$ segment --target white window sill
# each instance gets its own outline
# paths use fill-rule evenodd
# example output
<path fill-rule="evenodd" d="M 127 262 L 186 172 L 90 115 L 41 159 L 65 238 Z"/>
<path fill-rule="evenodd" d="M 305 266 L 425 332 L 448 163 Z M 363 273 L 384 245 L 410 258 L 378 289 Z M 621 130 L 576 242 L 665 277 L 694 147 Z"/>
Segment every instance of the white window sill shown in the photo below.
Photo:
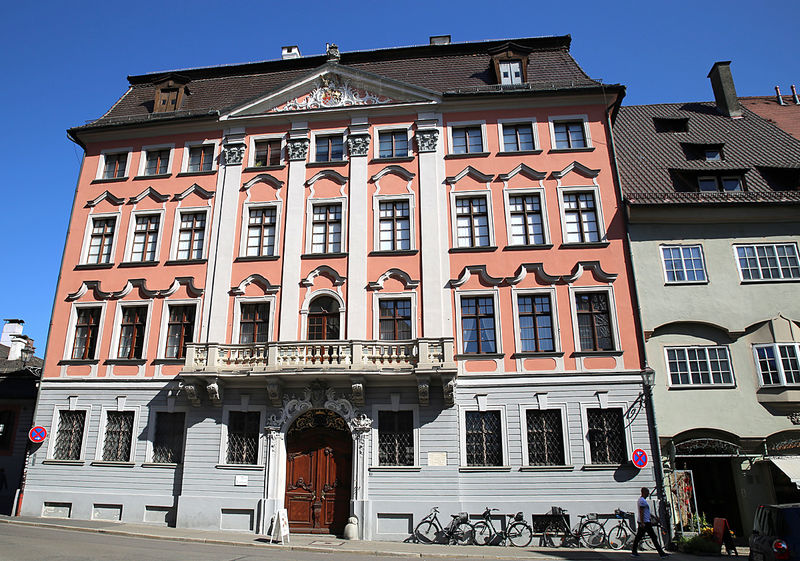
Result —
<path fill-rule="evenodd" d="M 622 467 L 626 464 L 618 464 L 588 464 L 581 467 L 582 471 L 614 471 Z"/>
<path fill-rule="evenodd" d="M 85 460 L 72 460 L 50 459 L 46 459 L 42 461 L 42 464 L 49 465 L 71 465 L 76 466 L 85 464 Z"/>
<path fill-rule="evenodd" d="M 421 466 L 416 465 L 412 466 L 393 466 L 384 465 L 380 466 L 370 466 L 368 471 L 383 472 L 417 472 L 421 471 Z"/>
<path fill-rule="evenodd" d="M 512 468 L 509 466 L 459 466 L 459 472 L 510 472 Z"/>
<path fill-rule="evenodd" d="M 240 464 L 216 464 L 215 469 L 232 470 L 257 471 L 262 471 L 266 468 L 262 465 Z"/>
<path fill-rule="evenodd" d="M 532 472 L 555 471 L 574 471 L 574 465 L 537 465 L 535 466 L 524 466 L 519 468 L 519 471 L 524 472 Z"/>
<path fill-rule="evenodd" d="M 669 385 L 667 389 L 671 391 L 674 390 L 680 391 L 687 390 L 703 390 L 726 389 L 736 389 L 736 383 L 721 383 L 719 384 L 687 384 Z"/>
<path fill-rule="evenodd" d="M 118 467 L 122 467 L 131 468 L 135 466 L 135 462 L 115 461 L 96 460 L 89 463 L 93 466 Z"/>
<path fill-rule="evenodd" d="M 700 281 L 666 281 L 664 286 L 697 285 L 705 285 L 709 284 L 709 280 L 702 280 Z"/>
<path fill-rule="evenodd" d="M 175 463 L 164 463 L 146 462 L 141 464 L 141 467 L 146 468 L 155 468 L 170 469 L 174 469 L 181 464 Z"/>

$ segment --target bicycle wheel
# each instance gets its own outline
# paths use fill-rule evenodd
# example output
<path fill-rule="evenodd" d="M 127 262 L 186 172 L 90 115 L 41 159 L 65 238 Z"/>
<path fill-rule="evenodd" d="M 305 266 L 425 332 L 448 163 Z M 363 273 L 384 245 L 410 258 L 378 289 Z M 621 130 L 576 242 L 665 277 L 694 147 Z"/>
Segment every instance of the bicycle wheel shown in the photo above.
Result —
<path fill-rule="evenodd" d="M 546 547 L 561 547 L 563 544 L 563 536 L 564 536 L 562 527 L 558 524 L 552 523 L 546 527 L 543 533 L 543 541 Z"/>
<path fill-rule="evenodd" d="M 533 536 L 530 526 L 526 522 L 518 521 L 511 524 L 506 531 L 506 538 L 511 545 L 517 547 L 525 547 L 529 545 Z"/>
<path fill-rule="evenodd" d="M 475 543 L 475 528 L 471 523 L 465 522 L 461 522 L 456 527 L 453 533 L 452 539 L 459 545 L 470 545 Z"/>
<path fill-rule="evenodd" d="M 439 532 L 437 526 L 431 520 L 424 520 L 415 527 L 414 534 L 417 540 L 422 543 L 436 543 Z"/>
<path fill-rule="evenodd" d="M 586 521 L 580 528 L 580 540 L 586 547 L 593 548 L 601 547 L 605 540 L 605 532 L 602 525 L 594 521 Z"/>
<path fill-rule="evenodd" d="M 611 529 L 607 536 L 607 541 L 610 548 L 614 550 L 619 550 L 624 548 L 630 537 L 628 530 L 622 525 L 618 525 Z"/>
<path fill-rule="evenodd" d="M 489 544 L 492 540 L 493 535 L 491 529 L 485 520 L 480 520 L 473 524 L 474 533 L 473 534 L 473 540 L 476 545 L 484 546 Z"/>

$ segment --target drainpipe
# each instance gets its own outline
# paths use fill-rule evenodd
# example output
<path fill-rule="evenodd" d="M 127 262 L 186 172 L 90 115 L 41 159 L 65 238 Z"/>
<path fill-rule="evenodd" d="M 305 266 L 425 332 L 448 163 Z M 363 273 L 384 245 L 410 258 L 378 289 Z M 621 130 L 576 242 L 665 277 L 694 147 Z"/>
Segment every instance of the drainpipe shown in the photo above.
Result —
<path fill-rule="evenodd" d="M 656 482 L 656 489 L 659 501 L 659 511 L 658 515 L 664 526 L 667 536 L 668 543 L 672 543 L 673 536 L 672 527 L 672 520 L 668 517 L 662 458 L 660 447 L 660 443 L 652 394 L 652 388 L 643 382 L 646 404 L 646 413 L 649 426 L 650 445 L 653 457 L 654 471 Z M 630 275 L 639 339 L 641 343 L 641 354 L 644 360 L 643 373 L 647 370 L 653 370 L 649 365 L 646 352 L 640 301 L 635 275 L 635 270 L 628 222 L 625 218 L 625 248 L 630 259 Z M 609 138 L 609 150 L 612 161 L 612 171 L 617 190 L 620 203 L 625 204 L 618 170 L 611 115 L 612 109 L 615 116 L 622 100 L 618 98 L 612 105 L 606 108 L 606 122 Z"/>

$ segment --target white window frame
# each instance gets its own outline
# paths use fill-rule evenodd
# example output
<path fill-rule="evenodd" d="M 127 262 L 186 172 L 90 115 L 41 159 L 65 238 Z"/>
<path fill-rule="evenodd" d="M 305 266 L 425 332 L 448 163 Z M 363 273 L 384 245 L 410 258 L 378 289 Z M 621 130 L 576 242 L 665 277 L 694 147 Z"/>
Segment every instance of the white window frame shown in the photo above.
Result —
<path fill-rule="evenodd" d="M 478 471 L 508 470 L 510 465 L 508 448 L 510 440 L 508 430 L 506 405 L 502 404 L 498 405 L 487 405 L 484 409 L 477 404 L 470 404 L 466 405 L 459 405 L 459 466 L 461 470 Z M 467 461 L 466 438 L 466 412 L 486 412 L 499 411 L 501 419 L 501 428 L 502 450 L 503 462 L 501 466 L 470 466 Z"/>
<path fill-rule="evenodd" d="M 571 115 L 556 115 L 548 117 L 548 124 L 551 150 L 567 151 L 578 150 L 586 150 L 594 147 L 589 128 L 589 120 L 587 114 L 575 114 Z M 555 134 L 555 124 L 567 122 L 575 122 L 578 121 L 582 122 L 586 144 L 585 148 L 580 147 L 572 148 L 557 148 Z"/>
<path fill-rule="evenodd" d="M 241 321 L 241 308 L 243 304 L 267 303 L 269 307 L 268 327 L 267 342 L 273 341 L 276 299 L 276 295 L 265 295 L 263 296 L 248 297 L 246 296 L 238 296 L 234 298 L 234 307 L 231 344 L 239 344 Z"/>
<path fill-rule="evenodd" d="M 249 402 L 236 405 L 227 405 L 223 406 L 221 427 L 220 434 L 218 463 L 217 467 L 233 467 L 238 468 L 259 467 L 264 467 L 264 456 L 265 434 L 263 428 L 266 418 L 266 407 L 262 406 L 250 406 Z M 231 411 L 236 412 L 258 412 L 260 416 L 259 425 L 259 434 L 256 464 L 231 464 L 227 463 L 227 450 L 229 418 Z"/>
<path fill-rule="evenodd" d="M 127 263 L 134 262 L 132 254 L 135 234 L 136 219 L 140 216 L 159 215 L 159 228 L 156 243 L 156 259 L 152 261 L 142 261 L 142 263 L 156 263 L 160 261 L 163 236 L 165 221 L 165 210 L 163 209 L 143 210 L 135 210 L 131 212 L 129 219 L 123 262 Z M 140 261 L 136 261 L 138 264 Z"/>
<path fill-rule="evenodd" d="M 459 121 L 447 122 L 446 125 L 448 148 L 447 154 L 463 157 L 468 157 L 472 155 L 478 155 L 488 153 L 488 142 L 486 122 L 485 120 L 474 120 L 470 121 Z M 462 153 L 454 153 L 453 136 L 453 128 L 473 127 L 474 126 L 480 126 L 481 132 L 481 138 L 482 148 L 481 152 L 474 153 L 470 152 Z"/>
<path fill-rule="evenodd" d="M 377 252 L 384 251 L 411 251 L 416 250 L 416 229 L 415 218 L 416 214 L 414 194 L 403 194 L 391 195 L 375 194 L 373 197 L 373 250 Z M 410 245 L 408 250 L 380 250 L 380 204 L 394 201 L 404 201 L 408 203 L 409 207 L 409 225 Z"/>
<path fill-rule="evenodd" d="M 570 285 L 569 287 L 570 309 L 573 332 L 573 340 L 575 352 L 583 354 L 606 353 L 622 352 L 620 337 L 620 333 L 614 289 L 612 285 L 584 286 L 577 287 Z M 580 344 L 580 338 L 577 313 L 576 295 L 586 292 L 596 293 L 599 292 L 606 292 L 608 300 L 612 334 L 614 341 L 614 348 L 610 350 L 582 350 Z"/>
<path fill-rule="evenodd" d="M 210 225 L 212 216 L 211 210 L 209 206 L 200 206 L 196 207 L 176 207 L 174 216 L 169 259 L 173 261 L 178 261 L 178 251 L 180 226 L 182 214 L 190 214 L 202 212 L 206 213 L 203 249 L 201 259 L 207 259 L 209 242 Z M 187 260 L 181 259 L 179 261 L 193 261 L 194 257 Z"/>
<path fill-rule="evenodd" d="M 262 257 L 276 257 L 280 256 L 280 238 L 281 230 L 280 230 L 282 214 L 283 201 L 277 200 L 276 201 L 256 202 L 252 202 L 244 203 L 242 215 L 240 242 L 239 251 L 239 257 L 253 258 Z M 249 214 L 251 210 L 261 209 L 262 208 L 276 208 L 275 237 L 275 241 L 273 249 L 273 253 L 267 256 L 247 256 L 247 243 L 249 227 Z"/>
<path fill-rule="evenodd" d="M 348 128 L 334 128 L 336 129 L 312 130 L 311 133 L 311 144 L 310 159 L 311 163 L 325 163 L 336 164 L 342 162 L 346 162 L 349 160 L 349 156 L 347 144 L 348 132 Z M 342 138 L 343 148 L 343 158 L 340 160 L 330 160 L 320 161 L 316 160 L 316 146 L 318 137 L 322 137 L 339 136 L 339 134 Z"/>
<path fill-rule="evenodd" d="M 154 441 L 156 433 L 156 427 L 157 413 L 161 412 L 166 413 L 184 413 L 183 443 L 183 447 L 181 459 L 183 460 L 183 453 L 185 453 L 189 409 L 184 406 L 179 406 L 171 408 L 167 406 L 158 406 L 148 408 L 147 435 L 145 458 L 145 464 L 151 464 L 159 466 L 176 466 L 181 464 L 171 463 L 154 462 L 153 453 L 154 455 Z"/>
<path fill-rule="evenodd" d="M 306 208 L 305 249 L 304 253 L 318 255 L 327 255 L 327 253 L 313 253 L 312 248 L 313 212 L 315 206 L 324 206 L 328 205 L 339 204 L 341 209 L 341 228 L 340 253 L 347 253 L 348 230 L 347 215 L 348 198 L 344 196 L 339 197 L 321 198 L 308 198 L 306 202 Z"/>
<path fill-rule="evenodd" d="M 520 85 L 524 83 L 523 66 L 523 61 L 520 59 L 504 59 L 497 62 L 500 75 L 500 85 Z M 504 82 L 503 77 L 503 72 L 502 68 L 505 63 L 510 66 L 516 64 L 519 70 L 520 81 L 518 83 L 514 83 L 513 74 L 511 70 L 509 72 L 509 80 Z"/>
<path fill-rule="evenodd" d="M 96 175 L 96 180 L 111 179 L 121 180 L 126 179 L 129 177 L 133 147 L 125 147 L 123 148 L 118 148 L 101 150 L 99 157 L 98 167 Z M 104 172 L 106 160 L 106 156 L 121 154 L 123 153 L 127 153 L 125 171 L 122 177 L 114 178 L 104 178 Z"/>
<path fill-rule="evenodd" d="M 383 470 L 411 470 L 420 468 L 420 457 L 419 434 L 420 426 L 418 405 L 398 402 L 397 407 L 393 404 L 374 404 L 372 408 L 372 417 L 374 421 L 371 432 L 371 440 L 373 452 L 370 465 L 372 469 Z M 412 411 L 413 433 L 414 459 L 413 466 L 385 465 L 381 465 L 379 461 L 379 413 L 382 411 L 389 411 L 393 412 Z"/>
<path fill-rule="evenodd" d="M 726 388 L 732 388 L 736 387 L 736 379 L 733 364 L 733 359 L 728 345 L 723 345 L 713 344 L 711 345 L 668 345 L 663 347 L 663 354 L 668 387 L 671 389 L 703 389 Z M 709 377 L 711 376 L 710 363 L 708 356 L 708 348 L 724 348 L 727 354 L 728 361 L 732 382 L 728 383 L 717 383 L 711 382 L 707 384 L 703 383 L 695 384 L 690 381 L 688 384 L 673 384 L 672 379 L 672 373 L 670 370 L 669 363 L 668 350 L 675 350 L 704 349 L 706 354 L 706 361 L 709 367 Z M 691 371 L 689 371 L 689 376 L 691 381 Z M 687 368 L 688 366 L 688 355 L 687 357 Z"/>
<path fill-rule="evenodd" d="M 374 139 L 372 143 L 372 149 L 373 151 L 372 158 L 378 160 L 388 160 L 400 158 L 404 156 L 392 156 L 388 158 L 380 158 L 380 148 L 379 144 L 380 140 L 380 133 L 391 132 L 399 132 L 404 131 L 406 134 L 408 145 L 407 157 L 413 157 L 412 140 L 412 132 L 411 125 L 382 125 L 378 126 L 374 126 L 373 131 Z"/>
<path fill-rule="evenodd" d="M 124 308 L 131 307 L 147 307 L 147 316 L 144 327 L 143 356 L 139 359 L 129 359 L 132 360 L 146 360 L 152 320 L 152 316 L 153 300 L 123 300 L 117 302 L 115 309 L 114 322 L 112 331 L 111 346 L 108 355 L 109 359 L 116 360 L 120 360 L 118 355 L 121 332 L 121 324 Z"/>
<path fill-rule="evenodd" d="M 379 304 L 381 300 L 410 300 L 411 312 L 411 340 L 417 339 L 417 296 L 416 291 L 392 292 L 379 292 L 375 291 L 373 294 L 373 339 L 380 344 L 380 313 Z"/>
<path fill-rule="evenodd" d="M 72 359 L 78 309 L 83 308 L 100 308 L 100 318 L 98 322 L 97 341 L 94 356 L 86 361 L 99 360 L 101 346 L 106 316 L 107 301 L 94 301 L 90 302 L 77 302 L 72 304 L 70 312 L 68 329 L 64 347 L 63 360 L 70 361 L 83 359 Z"/>
<path fill-rule="evenodd" d="M 584 465 L 591 466 L 616 467 L 622 464 L 599 464 L 592 462 L 591 453 L 591 448 L 588 433 L 588 409 L 621 409 L 623 422 L 623 428 L 625 435 L 626 453 L 626 458 L 623 464 L 630 461 L 630 456 L 634 449 L 630 423 L 625 427 L 625 413 L 629 408 L 630 404 L 625 401 L 603 403 L 596 402 L 591 403 L 585 402 L 580 402 L 580 412 L 582 436 L 584 456 Z"/>
<path fill-rule="evenodd" d="M 300 340 L 305 341 L 307 340 L 308 319 L 310 303 L 319 296 L 328 296 L 336 300 L 339 306 L 339 329 L 340 335 L 338 340 L 344 340 L 347 327 L 346 324 L 346 306 L 342 294 L 332 289 L 323 288 L 312 291 L 307 291 L 301 308 L 299 311 L 300 317 L 300 332 L 301 330 Z M 312 341 L 314 344 L 321 341 Z"/>
<path fill-rule="evenodd" d="M 279 165 L 285 165 L 286 136 L 283 134 L 267 134 L 263 135 L 257 135 L 249 137 L 248 148 L 248 156 L 247 167 L 251 168 L 255 168 L 255 162 L 256 142 L 263 141 L 269 141 L 280 140 L 280 161 Z M 272 167 L 270 166 L 261 166 L 264 167 Z"/>
<path fill-rule="evenodd" d="M 750 243 L 739 243 L 732 246 L 734 259 L 739 275 L 740 282 L 745 284 L 756 283 L 783 282 L 800 282 L 800 277 L 776 278 L 765 278 L 753 279 L 744 279 L 740 261 L 739 262 L 738 248 L 743 247 L 750 247 L 757 248 L 760 246 L 771 246 L 777 249 L 777 246 L 793 245 L 795 249 L 795 253 L 798 257 L 800 263 L 800 251 L 796 242 L 788 241 L 790 242 L 762 243 L 758 242 Z M 761 273 L 761 269 L 759 266 L 759 273 Z"/>
<path fill-rule="evenodd" d="M 452 242 L 452 247 L 459 250 L 463 247 L 458 245 L 458 235 L 457 220 L 458 218 L 456 200 L 462 198 L 469 198 L 482 197 L 486 199 L 487 209 L 487 216 L 489 235 L 489 244 L 486 246 L 462 246 L 465 248 L 474 248 L 476 249 L 496 247 L 496 242 L 494 222 L 492 194 L 490 190 L 479 190 L 457 191 L 453 189 L 450 193 L 451 228 Z"/>
<path fill-rule="evenodd" d="M 709 281 L 707 267 L 702 244 L 659 244 L 659 252 L 661 259 L 663 275 L 665 284 L 671 285 L 692 284 L 708 284 Z M 703 267 L 703 273 L 705 277 L 705 280 L 685 280 L 681 281 L 677 280 L 669 280 L 667 274 L 666 262 L 664 254 L 664 249 L 677 248 L 681 250 L 681 262 L 685 276 L 686 269 L 684 263 L 684 259 L 682 251 L 685 248 L 695 248 L 699 248 L 699 249 Z"/>
<path fill-rule="evenodd" d="M 193 333 L 195 339 L 193 343 L 199 342 L 200 324 L 202 312 L 202 298 L 194 298 L 192 299 L 166 299 L 162 301 L 162 309 L 157 351 L 156 355 L 157 359 L 166 360 L 185 361 L 185 358 L 166 358 L 166 347 L 169 318 L 169 306 L 191 305 L 195 305 L 195 321 Z"/>
<path fill-rule="evenodd" d="M 162 175 L 162 174 L 145 175 L 146 169 L 147 154 L 152 151 L 169 150 L 168 164 L 166 174 L 170 174 L 172 173 L 175 148 L 175 143 L 166 143 L 168 144 L 150 145 L 141 147 L 137 175 L 141 177 L 150 177 Z"/>
<path fill-rule="evenodd" d="M 121 211 L 114 212 L 94 213 L 89 214 L 87 218 L 81 252 L 81 257 L 80 264 L 87 265 L 95 265 L 100 266 L 114 264 L 116 255 L 117 245 L 119 238 L 119 231 L 121 223 Z M 90 247 L 93 225 L 95 219 L 108 219 L 115 218 L 114 234 L 112 242 L 110 258 L 109 262 L 88 263 L 88 257 Z"/>
<path fill-rule="evenodd" d="M 136 445 L 138 440 L 139 430 L 140 406 L 131 407 L 127 406 L 120 408 L 116 406 L 103 406 L 101 409 L 100 423 L 98 431 L 94 462 L 106 464 L 134 464 L 136 456 Z M 105 442 L 108 414 L 109 411 L 116 412 L 126 412 L 133 411 L 134 415 L 132 427 L 131 440 L 131 447 L 128 460 L 103 460 L 103 450 Z"/>
<path fill-rule="evenodd" d="M 555 287 L 524 288 L 522 289 L 514 287 L 511 291 L 514 326 L 515 348 L 516 354 L 521 354 L 535 356 L 552 354 L 561 352 L 561 329 L 558 320 L 557 298 Z M 518 299 L 521 296 L 540 296 L 547 295 L 550 300 L 552 329 L 553 327 L 554 347 L 554 351 L 526 351 L 522 349 L 521 338 L 521 329 Z"/>
<path fill-rule="evenodd" d="M 552 244 L 545 192 L 544 188 L 540 187 L 525 188 L 509 188 L 503 189 L 504 210 L 506 223 L 506 232 L 508 245 L 514 247 L 529 247 L 523 244 L 515 244 L 512 239 L 510 201 L 510 197 L 517 196 L 535 195 L 539 196 L 542 218 L 543 236 L 544 240 L 542 245 Z"/>
<path fill-rule="evenodd" d="M 777 343 L 755 344 L 751 347 L 755 363 L 757 380 L 760 387 L 795 387 L 800 386 L 800 382 L 796 383 L 791 383 L 787 381 L 779 347 L 784 346 L 793 346 L 798 357 L 800 360 L 800 343 L 794 342 L 775 342 Z M 764 384 L 759 358 L 757 352 L 759 348 L 765 348 L 771 347 L 775 355 L 776 364 L 780 380 L 780 384 Z"/>
<path fill-rule="evenodd" d="M 484 289 L 464 290 L 456 289 L 454 293 L 456 305 L 456 319 L 457 323 L 456 338 L 456 354 L 465 357 L 461 360 L 477 360 L 486 359 L 486 354 L 481 354 L 464 353 L 463 340 L 463 334 L 461 304 L 461 299 L 465 297 L 492 297 L 494 306 L 495 342 L 496 351 L 487 358 L 491 360 L 495 360 L 495 355 L 503 354 L 502 342 L 503 338 L 502 333 L 502 323 L 500 319 L 499 291 L 496 287 L 492 289 Z"/>
<path fill-rule="evenodd" d="M 569 435 L 567 403 L 548 402 L 546 407 L 541 407 L 539 403 L 531 402 L 525 402 L 519 404 L 522 449 L 522 466 L 541 470 L 554 469 L 567 466 L 572 466 L 571 449 Z M 535 465 L 530 463 L 529 458 L 527 422 L 526 410 L 558 410 L 561 416 L 562 428 L 562 443 L 564 450 L 564 464 L 556 465 L 557 464 Z"/>
<path fill-rule="evenodd" d="M 499 148 L 498 152 L 503 153 L 512 153 L 535 151 L 541 151 L 541 146 L 537 126 L 537 120 L 534 118 L 530 118 L 514 119 L 511 118 L 507 119 L 497 119 L 498 128 L 498 143 Z M 533 148 L 529 150 L 506 150 L 504 142 L 504 125 L 530 125 L 532 129 Z"/>
<path fill-rule="evenodd" d="M 211 170 L 207 170 L 205 174 L 218 169 L 218 164 L 220 143 L 219 139 L 203 139 L 205 140 L 188 141 L 184 144 L 181 162 L 181 173 L 204 173 L 203 171 L 195 172 L 189 172 L 188 169 L 190 148 L 206 145 L 213 145 L 214 147 L 212 159 L 212 165 Z"/>
<path fill-rule="evenodd" d="M 607 243 L 607 233 L 599 187 L 595 184 L 586 186 L 563 186 L 557 188 L 559 209 L 561 225 L 562 244 L 569 245 L 578 245 L 596 243 Z M 582 193 L 591 192 L 594 196 L 598 227 L 598 242 L 573 242 L 567 241 L 566 218 L 564 196 L 568 194 Z"/>
<path fill-rule="evenodd" d="M 75 463 L 83 463 L 87 457 L 86 453 L 89 429 L 91 420 L 92 405 L 79 405 L 70 403 L 69 405 L 58 405 L 54 407 L 52 418 L 51 420 L 46 459 L 54 462 Z M 83 430 L 80 456 L 77 460 L 59 459 L 54 458 L 55 447 L 58 435 L 58 431 L 60 419 L 60 411 L 76 411 L 81 410 L 86 412 Z"/>

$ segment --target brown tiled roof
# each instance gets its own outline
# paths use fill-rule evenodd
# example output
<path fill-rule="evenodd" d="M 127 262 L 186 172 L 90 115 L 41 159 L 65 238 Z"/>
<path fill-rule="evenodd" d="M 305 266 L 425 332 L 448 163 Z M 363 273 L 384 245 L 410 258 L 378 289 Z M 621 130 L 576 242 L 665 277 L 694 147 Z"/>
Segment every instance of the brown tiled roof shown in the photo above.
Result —
<path fill-rule="evenodd" d="M 43 364 L 43 359 L 36 357 L 32 357 L 28 363 L 24 364 L 21 359 L 15 360 L 8 360 L 9 347 L 5 345 L 0 345 L 0 374 L 5 375 L 30 375 L 30 373 L 27 369 L 28 367 L 37 368 L 41 368 Z"/>
<path fill-rule="evenodd" d="M 517 91 L 545 91 L 599 87 L 600 83 L 588 77 L 569 54 L 570 36 L 560 36 L 387 49 L 342 53 L 338 65 L 370 73 L 430 90 L 442 94 L 470 91 L 491 91 L 497 89 L 489 51 L 510 42 L 528 50 L 528 84 Z M 130 88 L 102 118 L 71 131 L 107 125 L 181 118 L 195 118 L 229 110 L 255 98 L 265 95 L 301 77 L 326 63 L 325 55 L 236 65 L 182 70 L 173 72 L 189 79 L 187 95 L 179 112 L 151 114 L 155 93 L 154 82 L 171 73 L 164 73 L 129 76 Z"/>
<path fill-rule="evenodd" d="M 795 169 L 800 170 L 800 141 L 746 108 L 741 119 L 732 119 L 718 112 L 713 102 L 693 102 L 622 107 L 614 125 L 615 142 L 621 183 L 626 200 L 632 204 L 733 204 L 758 202 L 773 203 L 800 203 L 800 191 L 776 191 L 767 181 L 772 168 Z M 703 172 L 740 174 L 744 176 L 746 191 L 739 193 L 692 193 L 675 180 L 676 175 L 685 174 L 695 177 Z M 720 161 L 692 160 L 687 158 L 685 144 L 723 144 L 724 159 Z M 656 132 L 654 118 L 688 118 L 688 132 Z"/>
<path fill-rule="evenodd" d="M 785 105 L 778 104 L 776 96 L 758 96 L 756 97 L 749 97 L 739 98 L 740 102 L 752 111 L 758 114 L 794 136 L 796 138 L 800 139 L 800 104 L 795 104 L 793 100 L 792 96 L 782 96 Z"/>

